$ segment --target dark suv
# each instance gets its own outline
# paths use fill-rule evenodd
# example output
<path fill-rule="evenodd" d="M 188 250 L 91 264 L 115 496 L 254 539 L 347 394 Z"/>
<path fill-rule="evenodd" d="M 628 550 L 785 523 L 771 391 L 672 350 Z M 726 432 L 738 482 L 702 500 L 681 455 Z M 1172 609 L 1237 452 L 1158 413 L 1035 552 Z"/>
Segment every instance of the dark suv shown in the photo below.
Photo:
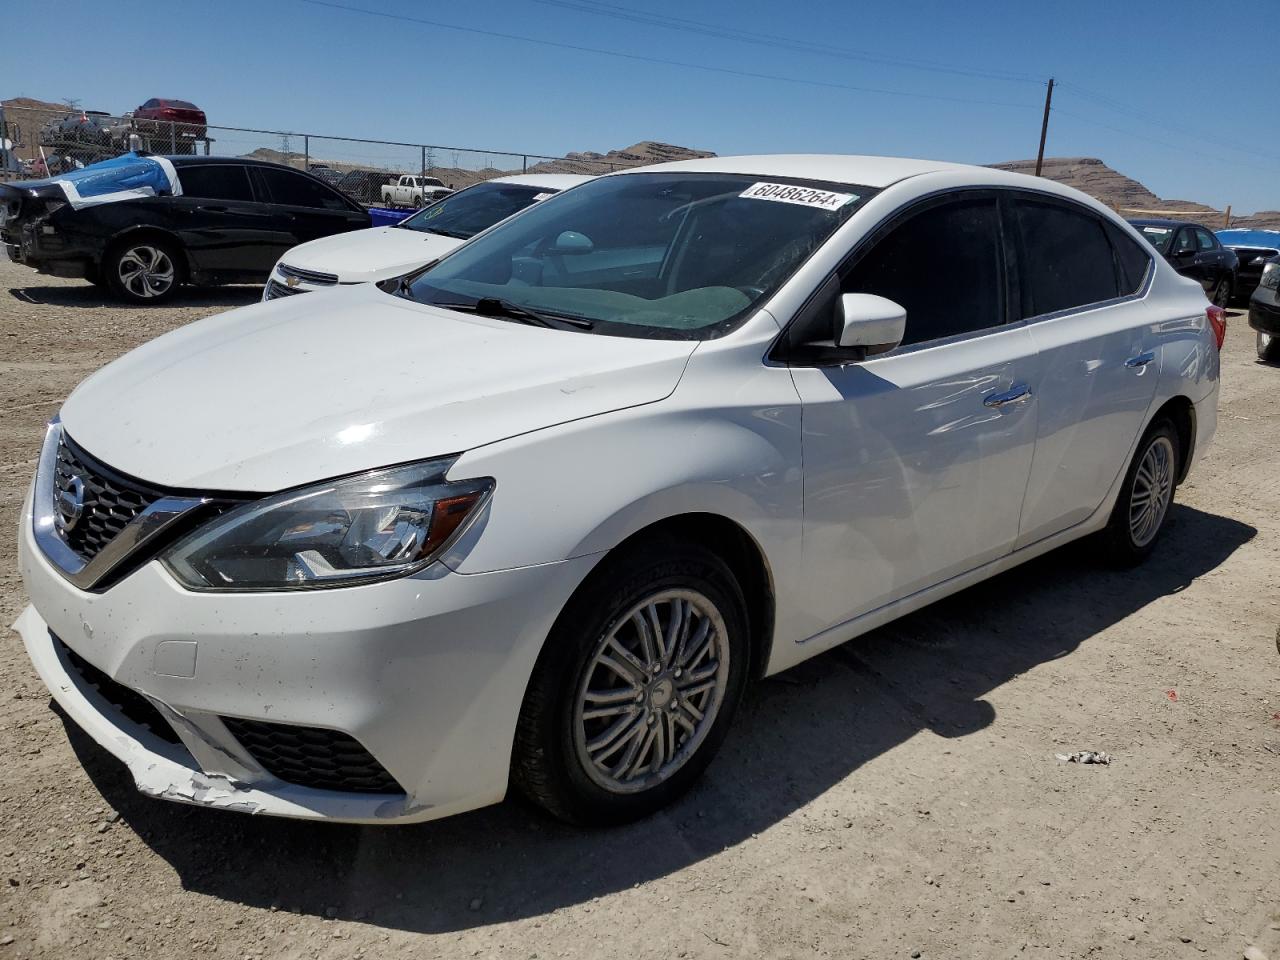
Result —
<path fill-rule="evenodd" d="M 60 180 L 25 181 L 18 185 L 0 184 L 0 238 L 10 259 L 49 274 L 85 278 L 131 301 L 154 304 L 172 296 L 181 284 L 209 285 L 230 282 L 264 282 L 276 260 L 292 246 L 322 237 L 371 226 L 369 213 L 343 193 L 313 176 L 286 166 L 237 158 L 175 156 L 154 159 L 170 164 L 181 188 L 173 196 L 167 186 L 148 196 L 122 182 L 110 202 L 90 202 L 69 191 Z M 111 176 L 108 168 L 126 159 L 145 166 L 149 157 L 130 156 L 75 172 L 86 177 Z"/>
<path fill-rule="evenodd" d="M 1180 274 L 1199 281 L 1213 303 L 1224 308 L 1229 305 L 1235 294 L 1238 259 L 1233 251 L 1222 244 L 1211 230 L 1201 224 L 1159 219 L 1136 219 L 1129 221 Z"/>

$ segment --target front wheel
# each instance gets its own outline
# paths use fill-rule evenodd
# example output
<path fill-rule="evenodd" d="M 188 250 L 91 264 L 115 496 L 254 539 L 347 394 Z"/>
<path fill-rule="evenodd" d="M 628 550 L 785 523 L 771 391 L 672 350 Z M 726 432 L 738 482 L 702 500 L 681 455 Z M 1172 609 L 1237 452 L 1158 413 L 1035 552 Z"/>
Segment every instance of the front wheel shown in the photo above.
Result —
<path fill-rule="evenodd" d="M 1180 445 L 1176 430 L 1168 420 L 1161 420 L 1151 426 L 1140 443 L 1126 474 L 1123 485 L 1105 532 L 1105 537 L 1111 548 L 1111 557 L 1119 566 L 1133 566 L 1150 554 L 1164 525 L 1173 498 L 1180 467 Z"/>
<path fill-rule="evenodd" d="M 115 294 L 133 303 L 155 304 L 170 299 L 176 292 L 181 283 L 180 256 L 176 247 L 170 242 L 151 238 L 127 241 L 116 246 L 105 256 L 101 271 L 106 283 Z"/>
<path fill-rule="evenodd" d="M 628 822 L 653 813 L 686 791 L 708 765 L 724 738 L 746 683 L 750 657 L 744 600 L 732 572 L 716 554 L 695 544 L 661 540 L 607 561 L 574 596 L 561 615 L 534 670 L 519 719 L 512 768 L 513 781 L 525 796 L 558 818 L 574 823 L 602 825 Z"/>
<path fill-rule="evenodd" d="M 413 205 L 416 209 L 420 209 L 423 205 L 423 197 L 420 195 L 418 195 L 413 198 Z"/>
<path fill-rule="evenodd" d="M 1257 355 L 1260 360 L 1270 363 L 1280 363 L 1280 337 L 1263 331 L 1257 331 L 1256 338 L 1256 345 Z"/>

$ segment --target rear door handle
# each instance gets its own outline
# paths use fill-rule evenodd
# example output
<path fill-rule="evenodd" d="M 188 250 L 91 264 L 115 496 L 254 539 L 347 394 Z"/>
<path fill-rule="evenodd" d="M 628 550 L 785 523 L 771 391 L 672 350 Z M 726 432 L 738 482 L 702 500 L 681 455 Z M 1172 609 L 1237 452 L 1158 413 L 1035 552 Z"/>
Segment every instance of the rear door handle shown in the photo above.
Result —
<path fill-rule="evenodd" d="M 1033 396 L 1029 386 L 1025 383 L 1016 384 L 1007 391 L 990 394 L 984 397 L 983 404 L 988 407 L 997 408 L 1029 402 Z"/>
<path fill-rule="evenodd" d="M 1155 360 L 1155 355 L 1153 351 L 1146 351 L 1125 360 L 1124 365 L 1129 368 L 1142 368 Z"/>

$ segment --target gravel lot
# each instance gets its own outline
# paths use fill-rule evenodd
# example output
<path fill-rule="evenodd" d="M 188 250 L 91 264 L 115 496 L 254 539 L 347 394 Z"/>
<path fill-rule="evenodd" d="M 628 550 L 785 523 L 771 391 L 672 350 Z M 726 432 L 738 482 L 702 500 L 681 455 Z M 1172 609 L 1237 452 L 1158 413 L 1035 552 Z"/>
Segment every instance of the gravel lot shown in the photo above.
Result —
<path fill-rule="evenodd" d="M 1280 370 L 1255 363 L 1252 334 L 1237 314 L 1226 340 L 1220 433 L 1211 454 L 1180 492 L 1164 542 L 1143 569 L 1119 574 L 1096 565 L 1088 545 L 1061 550 L 754 687 L 724 751 L 698 789 L 662 816 L 621 830 L 582 833 L 548 821 L 515 802 L 435 824 L 388 829 L 309 825 L 186 808 L 137 796 L 123 768 L 54 712 L 14 633 L 0 645 L 0 957 L 568 957 L 1239 958 L 1250 944 L 1280 959 L 1280 666 L 1276 651 Z M 0 262 L 0 485 L 5 527 L 0 542 L 0 616 L 9 625 L 27 601 L 16 571 L 12 525 L 33 469 L 41 426 L 80 378 L 128 349 L 178 325 L 257 299 L 249 287 L 189 294 L 172 306 L 143 311 L 105 301 L 98 289 Z M 1054 753 L 1099 748 L 1116 757 L 1111 767 L 1062 764 Z"/>

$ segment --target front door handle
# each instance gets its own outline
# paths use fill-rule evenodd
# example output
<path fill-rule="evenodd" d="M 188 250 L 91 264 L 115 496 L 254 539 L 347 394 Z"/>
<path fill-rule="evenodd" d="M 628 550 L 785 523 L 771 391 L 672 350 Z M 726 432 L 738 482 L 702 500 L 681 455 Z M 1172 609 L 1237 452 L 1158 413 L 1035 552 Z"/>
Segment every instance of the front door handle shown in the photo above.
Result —
<path fill-rule="evenodd" d="M 1025 403 L 1032 399 L 1032 393 L 1028 384 L 1021 383 L 1015 385 L 1007 391 L 990 394 L 984 397 L 983 404 L 988 407 L 997 408 Z"/>
<path fill-rule="evenodd" d="M 1125 360 L 1124 365 L 1129 368 L 1136 368 L 1140 369 L 1144 367 L 1155 360 L 1155 355 L 1153 351 L 1146 351 L 1135 356 L 1129 358 Z"/>

